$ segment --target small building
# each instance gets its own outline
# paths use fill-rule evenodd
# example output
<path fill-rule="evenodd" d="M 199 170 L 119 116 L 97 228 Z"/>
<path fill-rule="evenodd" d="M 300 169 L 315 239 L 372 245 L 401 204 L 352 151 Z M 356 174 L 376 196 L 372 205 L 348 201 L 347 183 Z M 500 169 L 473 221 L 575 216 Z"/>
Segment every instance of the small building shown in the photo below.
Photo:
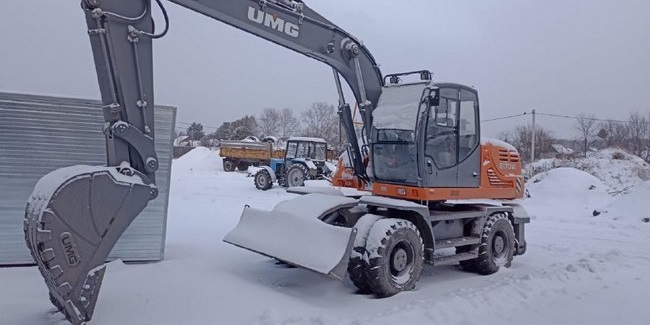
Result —
<path fill-rule="evenodd" d="M 34 264 L 26 245 L 23 229 L 26 202 L 36 183 L 42 176 L 58 168 L 80 164 L 91 165 L 106 165 L 106 145 L 103 131 L 104 119 L 100 101 L 92 100 L 31 95 L 0 92 L 0 265 Z M 159 169 L 156 174 L 156 183 L 160 193 L 135 220 L 124 233 L 110 254 L 109 259 L 121 259 L 125 261 L 160 261 L 164 255 L 167 210 L 172 156 L 172 145 L 176 108 L 167 106 L 155 106 L 155 148 L 159 161 Z"/>

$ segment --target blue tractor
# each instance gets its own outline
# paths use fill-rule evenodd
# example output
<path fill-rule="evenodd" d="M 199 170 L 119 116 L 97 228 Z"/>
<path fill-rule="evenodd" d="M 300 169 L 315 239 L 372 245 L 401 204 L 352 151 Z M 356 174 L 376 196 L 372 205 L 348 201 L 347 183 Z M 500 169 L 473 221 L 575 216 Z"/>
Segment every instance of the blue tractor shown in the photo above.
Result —
<path fill-rule="evenodd" d="M 269 166 L 261 166 L 254 176 L 254 182 L 257 189 L 264 190 L 269 190 L 273 185 L 277 180 L 279 186 L 286 187 L 304 186 L 305 180 L 312 179 L 322 179 L 334 172 L 333 165 L 327 161 L 327 142 L 321 138 L 301 137 L 292 137 L 287 140 L 286 149 L 284 159 L 272 158 L 269 163 Z"/>

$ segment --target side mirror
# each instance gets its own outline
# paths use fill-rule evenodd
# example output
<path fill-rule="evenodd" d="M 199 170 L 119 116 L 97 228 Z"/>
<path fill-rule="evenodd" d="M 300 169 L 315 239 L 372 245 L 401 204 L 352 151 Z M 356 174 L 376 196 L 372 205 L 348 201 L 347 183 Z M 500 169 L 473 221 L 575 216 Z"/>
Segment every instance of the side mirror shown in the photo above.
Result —
<path fill-rule="evenodd" d="M 427 103 L 428 101 L 429 106 L 439 106 L 440 102 L 440 91 L 439 89 L 435 89 L 431 91 L 431 93 L 426 97 Z"/>

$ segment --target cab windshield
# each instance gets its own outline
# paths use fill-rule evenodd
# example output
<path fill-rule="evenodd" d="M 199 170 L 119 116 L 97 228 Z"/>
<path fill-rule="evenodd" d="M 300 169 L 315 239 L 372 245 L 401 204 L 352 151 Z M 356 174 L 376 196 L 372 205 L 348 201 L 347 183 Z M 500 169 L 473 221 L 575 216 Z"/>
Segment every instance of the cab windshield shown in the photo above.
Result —
<path fill-rule="evenodd" d="M 299 158 L 317 160 L 326 160 L 326 143 L 302 142 L 290 141 L 287 146 L 286 158 L 290 159 Z"/>
<path fill-rule="evenodd" d="M 377 180 L 394 183 L 409 184 L 416 184 L 418 177 L 416 160 L 417 162 L 416 149 L 413 131 L 399 130 L 378 130 L 376 136 L 376 142 L 372 145 L 373 165 L 374 175 Z"/>

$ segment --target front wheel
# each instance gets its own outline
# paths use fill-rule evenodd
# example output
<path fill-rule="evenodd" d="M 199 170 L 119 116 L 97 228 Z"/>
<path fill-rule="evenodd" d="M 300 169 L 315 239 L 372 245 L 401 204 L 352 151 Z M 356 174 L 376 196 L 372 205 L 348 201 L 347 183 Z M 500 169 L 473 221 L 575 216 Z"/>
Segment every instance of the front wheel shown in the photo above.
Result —
<path fill-rule="evenodd" d="M 409 221 L 400 219 L 381 219 L 374 223 L 370 231 L 366 244 L 366 248 L 368 255 L 368 265 L 365 270 L 368 286 L 379 297 L 388 297 L 406 290 L 412 290 L 419 279 L 423 263 L 423 243 L 419 232 L 415 225 Z"/>

